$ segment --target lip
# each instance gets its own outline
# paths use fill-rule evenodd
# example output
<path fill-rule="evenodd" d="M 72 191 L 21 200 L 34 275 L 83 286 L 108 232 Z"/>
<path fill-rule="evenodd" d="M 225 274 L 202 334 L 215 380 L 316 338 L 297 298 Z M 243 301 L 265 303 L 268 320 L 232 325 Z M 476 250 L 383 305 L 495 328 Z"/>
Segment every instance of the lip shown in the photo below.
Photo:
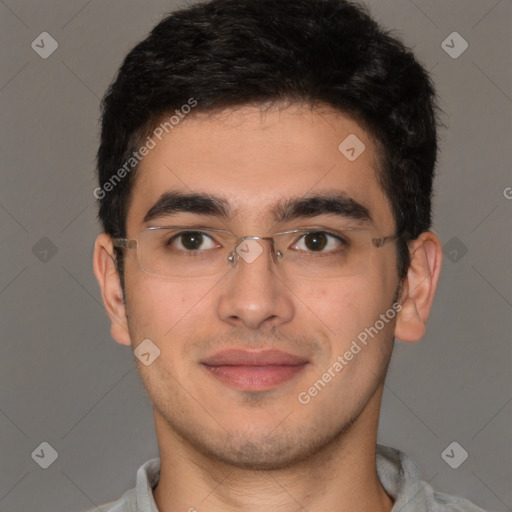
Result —
<path fill-rule="evenodd" d="M 271 389 L 291 379 L 303 370 L 308 363 L 306 358 L 277 350 L 253 351 L 231 349 L 219 352 L 205 359 L 201 363 L 209 373 L 231 387 L 248 391 L 263 391 Z"/>
<path fill-rule="evenodd" d="M 240 349 L 230 349 L 221 351 L 203 360 L 202 363 L 211 366 L 224 366 L 228 365 L 239 366 L 266 366 L 289 365 L 297 365 L 309 362 L 306 358 L 296 355 L 273 349 L 261 351 L 252 351 Z"/>

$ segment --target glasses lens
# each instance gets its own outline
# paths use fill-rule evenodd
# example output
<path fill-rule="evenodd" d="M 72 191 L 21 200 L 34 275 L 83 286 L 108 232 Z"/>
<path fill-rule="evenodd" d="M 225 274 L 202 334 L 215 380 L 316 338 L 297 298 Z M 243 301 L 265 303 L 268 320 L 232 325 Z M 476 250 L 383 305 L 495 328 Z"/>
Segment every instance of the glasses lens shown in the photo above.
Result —
<path fill-rule="evenodd" d="M 248 265 L 264 254 L 263 243 L 259 252 L 252 251 L 249 258 L 240 247 L 236 248 L 237 237 L 229 232 L 179 227 L 150 229 L 142 231 L 138 239 L 137 251 L 141 268 L 144 272 L 162 276 L 190 278 L 220 275 L 228 270 L 228 256 L 235 251 Z M 315 279 L 333 278 L 360 274 L 366 272 L 371 246 L 371 233 L 365 230 L 354 229 L 350 230 L 314 230 L 274 235 L 275 248 L 281 255 L 277 264 L 281 272 L 291 279 L 295 277 Z M 247 247 L 251 242 L 260 245 L 260 241 L 248 240 Z"/>
<path fill-rule="evenodd" d="M 360 274 L 366 271 L 370 252 L 371 240 L 371 232 L 364 230 L 354 229 L 348 230 L 311 231 L 305 233 L 283 234 L 281 240 L 276 240 L 282 248 L 279 249 L 282 254 L 282 267 L 287 276 L 316 279 L 342 277 Z"/>
<path fill-rule="evenodd" d="M 138 252 L 141 269 L 147 273 L 172 277 L 203 277 L 222 273 L 227 270 L 226 260 L 230 249 L 234 242 L 234 235 L 221 232 L 209 232 L 205 230 L 189 228 L 161 228 L 144 230 L 138 238 Z"/>

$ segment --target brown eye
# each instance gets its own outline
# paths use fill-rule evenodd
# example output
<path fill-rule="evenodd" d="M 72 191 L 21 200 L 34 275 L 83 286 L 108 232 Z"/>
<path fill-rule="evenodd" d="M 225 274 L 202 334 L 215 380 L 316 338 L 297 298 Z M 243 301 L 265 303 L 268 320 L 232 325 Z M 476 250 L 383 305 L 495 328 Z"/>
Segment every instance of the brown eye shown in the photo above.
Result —
<path fill-rule="evenodd" d="M 312 251 L 320 251 L 324 249 L 328 242 L 328 239 L 326 233 L 319 232 L 315 233 L 310 233 L 304 236 L 304 243 L 307 248 Z"/>
<path fill-rule="evenodd" d="M 337 250 L 347 248 L 349 244 L 339 236 L 321 231 L 316 232 L 310 232 L 305 234 L 290 247 L 293 250 L 308 253 L 319 253 L 323 254 L 332 252 L 334 254 Z"/>
<path fill-rule="evenodd" d="M 203 242 L 203 234 L 199 232 L 189 232 L 181 235 L 181 242 L 184 247 L 189 250 L 195 250 L 200 247 Z"/>
<path fill-rule="evenodd" d="M 198 231 L 184 231 L 175 235 L 169 240 L 168 245 L 173 246 L 179 250 L 188 251 L 195 251 L 211 249 L 217 247 L 213 239 L 205 233 Z"/>

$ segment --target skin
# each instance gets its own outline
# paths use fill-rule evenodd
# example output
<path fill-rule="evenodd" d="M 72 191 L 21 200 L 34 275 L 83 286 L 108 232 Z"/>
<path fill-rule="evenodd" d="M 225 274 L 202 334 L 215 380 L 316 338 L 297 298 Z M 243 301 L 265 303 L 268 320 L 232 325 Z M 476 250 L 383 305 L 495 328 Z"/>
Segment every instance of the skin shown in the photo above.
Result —
<path fill-rule="evenodd" d="M 295 279 L 284 275 L 266 254 L 249 264 L 241 260 L 223 275 L 188 281 L 158 277 L 140 271 L 134 250 L 125 252 L 126 304 L 114 264 L 111 239 L 104 233 L 96 238 L 94 268 L 111 323 L 111 333 L 116 342 L 136 348 L 147 337 L 160 348 L 161 354 L 149 367 L 134 359 L 152 403 L 162 466 L 159 484 L 153 493 L 160 512 L 195 510 L 220 511 L 390 511 L 394 503 L 379 483 L 375 465 L 376 438 L 384 381 L 395 338 L 412 343 L 423 337 L 440 273 L 442 257 L 441 243 L 433 232 L 425 232 L 410 244 L 411 264 L 400 295 L 401 311 L 306 406 L 297 400 L 298 393 L 307 390 L 350 345 L 352 340 L 390 308 L 400 283 L 396 271 L 396 243 L 392 242 L 372 251 L 368 269 L 364 274 L 328 280 Z M 393 235 L 395 224 L 390 205 L 377 180 L 377 155 L 374 143 L 360 125 L 341 113 L 292 105 L 264 110 L 252 105 L 211 115 L 199 114 L 184 120 L 143 159 L 137 172 L 127 218 L 127 238 L 133 238 L 144 227 L 143 216 L 164 192 L 175 190 L 216 193 L 225 197 L 238 214 L 226 220 L 180 214 L 157 224 L 199 221 L 243 235 L 267 236 L 277 231 L 267 213 L 278 199 L 315 192 L 343 191 L 368 208 L 375 220 L 374 236 Z M 235 389 L 214 378 L 199 364 L 202 358 L 224 348 L 275 348 L 309 358 L 308 366 L 292 379 L 266 392 L 248 392 Z M 339 143 L 353 133 L 366 145 L 366 150 L 352 163 L 338 151 Z M 296 224 L 280 226 L 281 230 L 296 228 Z M 327 215 L 304 224 L 330 219 Z"/>

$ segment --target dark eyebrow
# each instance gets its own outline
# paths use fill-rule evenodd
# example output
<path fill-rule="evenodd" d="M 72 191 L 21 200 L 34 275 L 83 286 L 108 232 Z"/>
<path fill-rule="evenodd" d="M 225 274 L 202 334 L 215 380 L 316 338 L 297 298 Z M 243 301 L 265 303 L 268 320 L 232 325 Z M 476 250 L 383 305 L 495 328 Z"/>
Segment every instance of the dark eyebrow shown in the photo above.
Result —
<path fill-rule="evenodd" d="M 328 192 L 296 198 L 289 198 L 281 200 L 270 210 L 270 214 L 278 224 L 298 219 L 310 218 L 326 214 L 333 214 L 342 218 L 357 221 L 364 224 L 372 224 L 373 220 L 368 209 L 344 193 L 340 192 Z M 221 218 L 227 220 L 233 213 L 226 199 L 218 195 L 207 193 L 186 193 L 178 191 L 171 191 L 163 194 L 153 206 L 149 209 L 144 218 L 145 223 L 158 218 L 167 216 L 180 212 L 184 212 Z"/>
<path fill-rule="evenodd" d="M 357 221 L 363 224 L 373 224 L 372 216 L 367 208 L 342 192 L 326 192 L 328 193 L 319 194 L 297 198 L 286 199 L 280 203 L 272 210 L 277 222 L 286 222 L 297 219 L 305 218 L 309 218 L 325 214 L 333 214 L 342 218 Z"/>
<path fill-rule="evenodd" d="M 223 198 L 212 194 L 196 193 L 185 193 L 177 191 L 171 191 L 163 194 L 153 206 L 149 209 L 144 218 L 144 224 L 156 218 L 164 217 L 179 212 L 186 212 L 221 217 L 227 219 L 229 216 L 230 210 L 228 202 Z"/>

